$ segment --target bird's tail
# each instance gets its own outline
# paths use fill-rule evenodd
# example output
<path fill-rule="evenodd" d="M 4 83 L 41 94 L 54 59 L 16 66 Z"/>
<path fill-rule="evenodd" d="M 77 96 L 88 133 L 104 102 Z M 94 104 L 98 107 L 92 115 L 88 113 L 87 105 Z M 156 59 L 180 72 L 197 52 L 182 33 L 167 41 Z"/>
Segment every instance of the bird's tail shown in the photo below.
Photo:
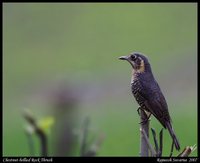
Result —
<path fill-rule="evenodd" d="M 172 123 L 168 122 L 167 121 L 166 126 L 169 132 L 171 137 L 172 137 L 176 150 L 180 150 L 180 145 L 178 140 L 175 134 L 171 124 Z"/>

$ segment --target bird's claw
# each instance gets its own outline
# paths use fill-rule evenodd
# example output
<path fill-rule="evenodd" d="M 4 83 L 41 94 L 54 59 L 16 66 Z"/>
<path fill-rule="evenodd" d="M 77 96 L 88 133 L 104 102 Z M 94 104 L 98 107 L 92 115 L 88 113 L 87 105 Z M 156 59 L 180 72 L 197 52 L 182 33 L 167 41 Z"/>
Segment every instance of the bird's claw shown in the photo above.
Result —
<path fill-rule="evenodd" d="M 144 112 L 146 116 L 146 118 L 142 119 L 142 121 L 138 124 L 142 124 L 143 125 L 150 121 L 151 112 L 148 116 L 145 112 Z M 141 111 L 141 108 L 137 108 L 140 109 Z"/>
<path fill-rule="evenodd" d="M 143 125 L 147 123 L 147 122 L 151 120 L 148 119 L 144 119 L 146 120 L 141 121 L 139 124 Z"/>
<path fill-rule="evenodd" d="M 137 111 L 139 116 L 140 114 L 141 116 L 140 109 L 141 111 L 141 107 L 138 107 Z"/>

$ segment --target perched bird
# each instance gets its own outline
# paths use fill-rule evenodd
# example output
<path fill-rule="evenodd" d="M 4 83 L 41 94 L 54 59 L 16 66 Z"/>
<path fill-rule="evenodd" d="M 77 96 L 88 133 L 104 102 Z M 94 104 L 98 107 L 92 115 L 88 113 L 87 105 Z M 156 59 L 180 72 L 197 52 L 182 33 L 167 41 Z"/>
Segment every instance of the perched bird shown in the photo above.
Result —
<path fill-rule="evenodd" d="M 147 119 L 148 120 L 152 113 L 156 118 L 162 124 L 164 128 L 167 128 L 173 140 L 176 149 L 180 151 L 180 145 L 172 127 L 172 124 L 168 109 L 168 106 L 164 96 L 158 84 L 153 75 L 150 64 L 147 58 L 147 57 L 142 54 L 137 52 L 134 52 L 127 56 L 123 56 L 119 57 L 119 59 L 128 61 L 131 65 L 133 70 L 132 72 L 131 85 L 132 94 L 133 94 L 140 107 L 139 108 L 149 113 L 149 115 Z"/>

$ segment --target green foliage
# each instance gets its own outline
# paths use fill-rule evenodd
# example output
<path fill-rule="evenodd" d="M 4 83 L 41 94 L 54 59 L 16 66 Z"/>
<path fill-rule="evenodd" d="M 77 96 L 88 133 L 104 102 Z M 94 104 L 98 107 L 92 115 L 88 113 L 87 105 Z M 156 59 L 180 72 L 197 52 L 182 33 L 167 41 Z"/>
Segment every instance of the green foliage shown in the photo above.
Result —
<path fill-rule="evenodd" d="M 48 136 L 50 134 L 50 130 L 52 126 L 54 123 L 54 118 L 51 116 L 47 117 L 44 118 L 39 120 L 38 123 L 38 127 L 40 127 Z"/>

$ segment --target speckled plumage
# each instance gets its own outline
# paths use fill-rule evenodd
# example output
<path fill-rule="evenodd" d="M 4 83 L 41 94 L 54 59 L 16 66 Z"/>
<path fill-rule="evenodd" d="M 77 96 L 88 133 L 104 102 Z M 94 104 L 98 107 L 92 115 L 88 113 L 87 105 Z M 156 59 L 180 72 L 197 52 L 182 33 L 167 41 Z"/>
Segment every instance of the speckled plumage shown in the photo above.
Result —
<path fill-rule="evenodd" d="M 133 71 L 133 76 L 131 83 L 131 87 L 132 93 L 138 103 L 141 107 L 143 109 L 151 113 L 159 120 L 162 125 L 166 128 L 165 121 L 170 121 L 170 117 L 167 104 L 165 99 L 159 86 L 153 76 L 153 75 L 150 70 L 149 71 L 147 67 L 145 71 L 141 73 L 136 71 Z"/>
<path fill-rule="evenodd" d="M 131 65 L 133 69 L 131 81 L 131 89 L 132 93 L 140 107 L 142 109 L 154 115 L 163 126 L 163 127 L 168 129 L 171 136 L 174 142 L 176 149 L 179 150 L 180 146 L 173 129 L 171 124 L 171 120 L 170 115 L 168 110 L 168 106 L 164 96 L 158 84 L 153 75 L 150 64 L 147 58 L 143 55 L 139 53 L 132 53 L 131 55 L 127 56 L 120 57 L 120 59 L 125 60 L 127 60 Z"/>

